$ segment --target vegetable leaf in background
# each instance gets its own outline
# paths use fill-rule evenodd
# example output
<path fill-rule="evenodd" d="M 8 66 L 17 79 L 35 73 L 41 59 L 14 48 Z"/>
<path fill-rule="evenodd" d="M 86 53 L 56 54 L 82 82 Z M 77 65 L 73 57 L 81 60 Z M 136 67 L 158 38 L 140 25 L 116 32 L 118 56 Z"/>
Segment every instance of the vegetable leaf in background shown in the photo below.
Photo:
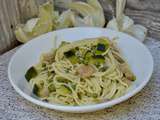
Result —
<path fill-rule="evenodd" d="M 124 14 L 123 12 L 125 8 L 126 0 L 117 0 L 116 3 L 116 18 L 114 18 L 108 22 L 110 23 L 107 24 L 107 28 L 112 29 L 118 31 L 124 32 L 131 35 L 136 38 L 142 42 L 143 42 L 147 34 L 147 28 L 143 27 L 145 26 L 134 24 L 134 21 L 129 17 L 125 15 Z"/>
<path fill-rule="evenodd" d="M 59 11 L 55 11 L 54 8 L 53 2 L 48 2 L 43 4 L 39 6 L 39 14 L 37 18 L 33 18 L 27 21 L 26 24 L 21 24 L 17 25 L 15 32 L 16 37 L 19 42 L 25 43 L 32 39 L 33 38 L 42 34 L 49 32 L 53 30 L 71 27 L 87 26 L 100 27 L 104 27 L 106 20 L 105 22 L 104 12 L 102 7 L 98 0 L 86 0 L 86 2 L 70 0 L 55 0 L 55 2 L 67 9 L 60 14 L 59 15 Z M 112 29 L 118 31 L 124 32 L 140 40 L 140 41 L 144 41 L 145 38 L 147 34 L 147 28 L 141 25 L 134 24 L 134 22 L 130 17 L 126 16 L 123 12 L 125 8 L 126 0 L 105 0 L 105 2 L 109 7 L 110 8 L 113 14 L 110 15 L 112 19 L 108 22 L 107 27 L 107 28 Z M 114 14 L 113 3 L 116 2 L 116 17 L 114 17 Z"/>
<path fill-rule="evenodd" d="M 84 27 L 85 24 L 87 25 L 85 26 L 92 26 L 103 27 L 105 23 L 105 21 L 103 9 L 98 1 L 99 0 L 87 0 L 87 3 L 79 1 L 77 2 L 72 2 L 69 4 L 69 8 L 73 10 L 74 11 L 75 11 L 79 14 L 80 14 L 84 17 L 83 20 L 80 21 L 83 22 L 78 24 L 81 26 L 81 23 Z M 86 22 L 86 20 L 88 20 L 89 16 L 92 20 L 92 22 Z M 87 24 L 86 23 L 91 23 L 92 24 Z M 78 25 L 77 23 L 76 27 Z M 88 18 L 86 18 L 87 16 Z M 78 19 L 80 19 L 79 17 Z"/>
<path fill-rule="evenodd" d="M 39 7 L 39 13 L 38 18 L 33 18 L 28 21 L 25 25 L 18 25 L 15 31 L 16 38 L 21 42 L 24 43 L 37 36 L 50 31 L 53 29 L 53 17 L 52 17 L 54 14 L 53 8 L 53 4 L 50 2 L 48 2 Z"/>

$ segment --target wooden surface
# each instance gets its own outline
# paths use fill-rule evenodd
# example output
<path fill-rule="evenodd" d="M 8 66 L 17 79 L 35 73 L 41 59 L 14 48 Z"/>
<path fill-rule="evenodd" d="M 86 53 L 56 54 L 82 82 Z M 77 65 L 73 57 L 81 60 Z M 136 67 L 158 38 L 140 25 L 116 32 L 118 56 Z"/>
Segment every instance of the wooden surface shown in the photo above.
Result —
<path fill-rule="evenodd" d="M 15 28 L 15 27 L 18 23 L 22 23 L 26 22 L 26 20 L 32 17 L 36 16 L 37 12 L 37 6 L 47 1 L 48 0 L 0 0 L 0 54 L 12 48 L 17 45 L 17 41 L 16 40 L 13 32 Z M 149 35 L 150 37 L 160 39 L 160 33 L 159 35 L 160 29 L 160 0 L 128 0 L 127 3 L 126 10 L 126 14 L 133 18 L 137 24 L 138 23 L 141 24 L 145 26 L 149 29 Z M 106 19 L 110 19 L 111 11 L 107 1 L 109 0 L 99 0 L 102 4 L 105 11 L 105 13 Z M 62 7 L 58 4 L 56 4 L 57 8 L 61 8 Z"/>
<path fill-rule="evenodd" d="M 14 33 L 13 35 L 13 30 L 16 24 L 20 22 L 20 14 L 18 8 L 17 0 L 0 0 L 0 53 L 1 53 L 11 48 L 17 44 L 17 42 L 15 40 Z"/>

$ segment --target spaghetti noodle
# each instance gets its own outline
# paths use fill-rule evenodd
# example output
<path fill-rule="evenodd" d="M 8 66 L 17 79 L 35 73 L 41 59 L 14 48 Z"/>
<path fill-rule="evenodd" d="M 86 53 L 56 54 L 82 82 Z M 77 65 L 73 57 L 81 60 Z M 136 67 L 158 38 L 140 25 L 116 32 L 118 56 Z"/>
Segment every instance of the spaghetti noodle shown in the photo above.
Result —
<path fill-rule="evenodd" d="M 27 71 L 26 75 L 29 82 L 33 88 L 33 93 L 40 97 L 44 101 L 52 103 L 56 103 L 66 105 L 78 105 L 93 104 L 101 102 L 108 100 L 114 99 L 123 95 L 127 90 L 133 81 L 136 79 L 125 60 L 121 57 L 120 51 L 117 47 L 115 41 L 110 41 L 109 39 L 104 37 L 99 37 L 101 38 L 96 38 L 76 41 L 71 43 L 66 42 L 62 42 L 62 44 L 56 49 L 48 53 L 42 55 L 39 63 Z"/>

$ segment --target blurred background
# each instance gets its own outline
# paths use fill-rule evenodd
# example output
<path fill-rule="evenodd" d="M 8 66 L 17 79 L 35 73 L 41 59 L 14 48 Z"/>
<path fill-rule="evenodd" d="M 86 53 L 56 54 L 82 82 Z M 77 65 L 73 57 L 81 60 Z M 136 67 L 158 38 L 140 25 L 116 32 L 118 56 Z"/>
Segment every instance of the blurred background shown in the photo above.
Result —
<path fill-rule="evenodd" d="M 19 44 L 15 37 L 14 32 L 16 25 L 20 23 L 25 23 L 29 18 L 36 17 L 38 13 L 38 7 L 39 5 L 44 3 L 49 0 L 1 0 L 0 3 L 0 54 L 2 54 L 15 47 L 19 45 Z M 136 23 L 141 24 L 148 28 L 149 32 L 148 36 L 154 38 L 159 39 L 160 37 L 160 33 L 159 35 L 160 29 L 160 0 L 127 0 L 127 3 L 125 11 L 126 15 L 130 16 Z M 104 9 L 106 20 L 110 20 L 113 16 L 115 13 L 115 0 L 99 0 Z M 61 0 L 53 0 L 54 2 L 55 9 L 57 9 L 61 11 L 65 10 L 65 6 L 66 5 L 62 4 Z M 75 1 L 81 1 L 79 0 L 72 0 Z M 65 0 L 68 1 L 70 0 Z M 86 0 L 81 0 L 84 1 Z"/>

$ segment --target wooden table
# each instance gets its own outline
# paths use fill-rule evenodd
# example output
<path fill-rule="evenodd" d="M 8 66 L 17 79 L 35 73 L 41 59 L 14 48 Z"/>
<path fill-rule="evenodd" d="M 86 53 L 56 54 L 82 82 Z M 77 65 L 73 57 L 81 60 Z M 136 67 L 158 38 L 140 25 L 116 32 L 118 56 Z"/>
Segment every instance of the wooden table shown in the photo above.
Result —
<path fill-rule="evenodd" d="M 46 109 L 29 102 L 22 97 L 18 94 L 16 92 L 11 85 L 8 79 L 7 72 L 7 68 L 9 61 L 11 57 L 15 52 L 18 48 L 16 48 L 0 56 L 0 120 L 160 120 L 160 41 L 154 39 L 148 38 L 145 42 L 146 45 L 150 50 L 153 56 L 154 60 L 154 71 L 152 77 L 150 81 L 144 89 L 139 93 L 130 99 L 120 104 L 107 109 L 96 112 L 90 113 L 80 114 L 64 113 L 52 110 Z M 18 70 L 17 73 L 18 75 Z"/>

